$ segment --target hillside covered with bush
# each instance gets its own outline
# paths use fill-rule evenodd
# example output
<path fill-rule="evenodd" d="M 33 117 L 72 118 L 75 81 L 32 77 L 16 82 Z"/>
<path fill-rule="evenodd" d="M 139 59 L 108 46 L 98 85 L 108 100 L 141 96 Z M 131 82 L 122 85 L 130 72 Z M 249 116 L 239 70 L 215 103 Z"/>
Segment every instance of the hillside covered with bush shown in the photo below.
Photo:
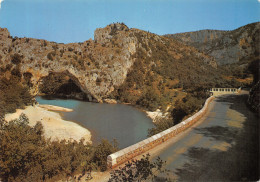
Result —
<path fill-rule="evenodd" d="M 259 109 L 259 101 L 255 102 L 259 94 L 259 51 L 254 47 L 258 39 L 251 36 L 259 34 L 259 23 L 245 26 L 233 31 L 210 33 L 211 41 L 201 42 L 201 39 L 193 38 L 207 34 L 194 33 L 167 37 L 136 29 L 129 29 L 124 23 L 117 23 L 95 30 L 95 39 L 79 43 L 61 44 L 37 39 L 12 37 L 7 29 L 0 29 L 0 113 L 1 119 L 0 136 L 0 179 L 6 181 L 50 181 L 67 178 L 76 174 L 83 173 L 90 167 L 101 171 L 106 170 L 106 157 L 117 150 L 116 143 L 112 144 L 106 140 L 96 146 L 86 145 L 82 142 L 70 141 L 51 141 L 43 137 L 42 125 L 38 122 L 34 127 L 29 126 L 27 117 L 23 115 L 17 120 L 6 123 L 3 118 L 4 114 L 14 112 L 18 108 L 22 108 L 35 103 L 34 96 L 39 95 L 49 95 L 68 98 L 75 98 L 88 101 L 103 102 L 109 99 L 113 99 L 120 103 L 129 103 L 145 110 L 154 111 L 159 109 L 164 113 L 168 112 L 168 117 L 157 122 L 155 128 L 149 129 L 149 136 L 162 131 L 176 124 L 201 108 L 208 95 L 208 89 L 212 87 L 230 87 L 251 86 L 254 77 L 255 86 L 251 91 L 249 102 L 256 106 L 255 110 Z M 229 42 L 232 38 L 231 45 L 237 48 L 237 42 L 245 54 L 237 61 L 225 62 L 224 58 L 221 62 L 214 51 L 216 45 L 216 51 L 225 50 L 222 45 L 229 46 L 225 41 Z"/>
<path fill-rule="evenodd" d="M 187 92 L 194 92 L 194 95 L 203 93 L 209 88 L 215 86 L 227 86 L 235 83 L 225 79 L 219 70 L 214 58 L 205 54 L 193 47 L 184 44 L 178 41 L 134 28 L 130 29 L 123 23 L 115 23 L 104 28 L 100 28 L 95 31 L 95 40 L 90 40 L 80 43 L 60 44 L 37 39 L 12 37 L 9 33 L 7 29 L 0 29 L 0 43 L 2 47 L 0 51 L 0 59 L 1 75 L 9 74 L 11 70 L 18 68 L 21 74 L 21 79 L 26 81 L 29 90 L 32 95 L 52 95 L 75 98 L 91 101 L 103 102 L 107 98 L 113 98 L 119 101 L 138 105 L 149 110 L 154 110 L 158 108 L 166 109 L 168 105 L 172 105 L 178 97 L 183 98 Z"/>

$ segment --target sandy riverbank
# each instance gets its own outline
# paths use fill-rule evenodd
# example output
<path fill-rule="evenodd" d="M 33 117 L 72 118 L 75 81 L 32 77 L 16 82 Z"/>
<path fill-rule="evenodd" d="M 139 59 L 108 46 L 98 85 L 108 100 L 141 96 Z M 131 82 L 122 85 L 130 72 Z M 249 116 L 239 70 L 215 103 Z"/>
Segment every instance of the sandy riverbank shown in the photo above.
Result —
<path fill-rule="evenodd" d="M 163 118 L 167 118 L 167 114 L 169 113 L 164 113 L 160 110 L 158 109 L 155 111 L 145 111 L 147 116 L 152 119 L 153 122 L 155 123 L 161 119 Z"/>
<path fill-rule="evenodd" d="M 91 135 L 90 131 L 75 123 L 70 121 L 63 120 L 60 115 L 61 114 L 48 110 L 53 110 L 57 111 L 57 110 L 61 111 L 70 112 L 71 110 L 69 109 L 53 106 L 50 107 L 50 105 L 46 106 L 37 105 L 35 106 L 28 106 L 24 109 L 19 109 L 14 113 L 5 115 L 5 119 L 6 121 L 10 121 L 17 118 L 23 113 L 29 118 L 29 126 L 33 126 L 39 121 L 43 124 L 44 134 L 46 138 L 50 138 L 51 136 L 51 140 L 60 140 L 64 139 L 68 140 L 72 139 L 73 140 L 80 141 L 81 138 L 84 138 L 86 142 L 90 142 L 91 144 Z"/>
<path fill-rule="evenodd" d="M 58 106 L 51 105 L 47 105 L 45 104 L 43 105 L 37 105 L 40 107 L 48 110 L 55 111 L 70 112 L 74 111 L 73 110 L 73 109 L 66 108 Z"/>

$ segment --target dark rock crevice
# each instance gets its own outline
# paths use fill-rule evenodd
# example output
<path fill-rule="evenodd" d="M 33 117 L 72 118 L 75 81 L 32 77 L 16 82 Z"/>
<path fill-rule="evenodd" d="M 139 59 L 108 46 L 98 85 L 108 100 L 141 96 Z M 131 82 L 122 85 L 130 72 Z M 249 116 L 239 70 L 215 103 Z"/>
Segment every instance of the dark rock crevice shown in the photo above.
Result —
<path fill-rule="evenodd" d="M 51 96 L 53 97 L 66 98 L 83 100 L 88 101 L 92 101 L 92 96 L 89 94 L 84 92 L 81 88 L 76 78 L 75 78 L 68 73 L 62 73 L 64 72 L 60 73 L 51 73 L 47 76 L 41 79 L 41 83 L 39 87 L 39 95 Z"/>

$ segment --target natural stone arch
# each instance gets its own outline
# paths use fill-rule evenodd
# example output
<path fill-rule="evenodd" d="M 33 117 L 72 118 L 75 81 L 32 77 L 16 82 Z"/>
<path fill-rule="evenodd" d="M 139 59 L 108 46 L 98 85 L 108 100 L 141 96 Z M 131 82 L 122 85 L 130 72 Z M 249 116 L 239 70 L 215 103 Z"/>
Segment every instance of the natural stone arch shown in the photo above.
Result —
<path fill-rule="evenodd" d="M 39 94 L 42 95 L 49 95 L 66 98 L 71 98 L 78 99 L 82 100 L 93 101 L 93 97 L 89 92 L 82 88 L 81 84 L 80 83 L 76 77 L 67 71 L 63 72 L 51 72 L 46 76 L 40 78 L 39 83 L 40 81 L 39 88 Z"/>

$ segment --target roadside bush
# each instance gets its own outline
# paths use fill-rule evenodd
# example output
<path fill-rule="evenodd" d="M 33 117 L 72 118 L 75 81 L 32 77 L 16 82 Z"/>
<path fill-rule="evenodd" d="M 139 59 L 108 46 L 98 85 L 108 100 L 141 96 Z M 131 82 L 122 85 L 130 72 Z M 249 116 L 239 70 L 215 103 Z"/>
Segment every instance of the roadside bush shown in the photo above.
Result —
<path fill-rule="evenodd" d="M 112 153 L 116 152 L 118 149 L 118 145 L 116 141 L 114 139 L 113 143 L 110 143 L 108 140 L 104 139 L 103 139 L 100 144 L 95 147 L 95 149 L 93 158 L 93 162 L 100 167 L 101 171 L 105 171 L 107 168 L 107 156 L 111 154 Z"/>
<path fill-rule="evenodd" d="M 161 119 L 159 120 L 155 123 L 153 124 L 156 126 L 150 129 L 148 129 L 148 137 L 152 136 L 165 130 L 173 126 L 174 124 L 173 120 L 171 119 Z"/>
<path fill-rule="evenodd" d="M 143 157 L 139 160 L 134 160 L 125 164 L 123 167 L 113 171 L 110 173 L 110 177 L 109 182 L 121 182 L 128 181 L 126 182 L 139 181 L 137 182 L 146 181 L 156 181 L 158 180 L 156 175 L 158 175 L 165 174 L 163 175 L 167 176 L 165 168 L 165 165 L 166 161 L 163 161 L 160 157 L 156 158 L 156 160 L 152 162 L 151 161 L 150 156 L 148 153 L 147 155 L 143 155 Z M 167 181 L 166 177 L 162 180 Z"/>
<path fill-rule="evenodd" d="M 198 99 L 188 94 L 186 97 L 181 100 L 177 100 L 174 105 L 175 106 L 171 113 L 171 118 L 167 118 L 165 119 L 163 118 L 156 122 L 154 128 L 148 129 L 148 135 L 149 137 L 154 135 L 171 127 L 179 123 L 186 117 L 198 111 L 202 106 L 205 100 L 206 99 Z"/>
<path fill-rule="evenodd" d="M 175 125 L 182 121 L 184 117 L 185 117 L 192 114 L 201 108 L 205 100 L 203 99 L 198 99 L 194 97 L 192 97 L 189 93 L 186 97 L 181 100 L 177 100 L 175 104 L 175 107 L 172 112 L 172 117 Z"/>

